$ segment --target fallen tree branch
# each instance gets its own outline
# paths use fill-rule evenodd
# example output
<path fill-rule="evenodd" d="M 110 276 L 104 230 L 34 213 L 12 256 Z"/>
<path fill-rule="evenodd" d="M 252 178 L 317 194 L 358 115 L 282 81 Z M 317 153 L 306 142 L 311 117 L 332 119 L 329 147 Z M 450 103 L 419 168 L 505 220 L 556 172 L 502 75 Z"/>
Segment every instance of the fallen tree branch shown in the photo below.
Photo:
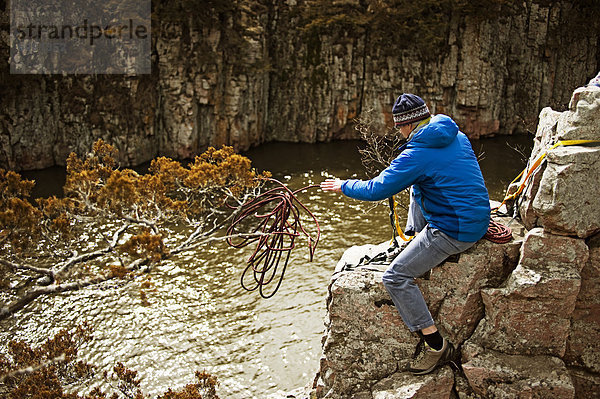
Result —
<path fill-rule="evenodd" d="M 79 255 L 75 255 L 57 267 L 52 270 L 52 274 L 51 276 L 53 279 L 62 275 L 68 271 L 72 267 L 76 264 L 96 259 L 112 251 L 117 247 L 118 241 L 130 225 L 124 225 L 118 230 L 113 234 L 112 240 L 107 247 L 91 252 Z"/>
<path fill-rule="evenodd" d="M 43 268 L 28 265 L 18 264 L 14 263 L 4 259 L 0 259 L 0 264 L 4 265 L 14 270 L 25 270 L 48 276 L 51 278 L 54 278 L 54 274 L 51 269 Z"/>
<path fill-rule="evenodd" d="M 118 277 L 112 273 L 108 273 L 96 276 L 80 279 L 72 282 L 56 284 L 56 283 L 46 286 L 33 288 L 26 293 L 21 297 L 15 300 L 7 305 L 0 308 L 0 320 L 6 319 L 13 314 L 21 310 L 40 296 L 72 291 L 76 291 L 89 286 L 102 283 Z M 147 257 L 142 259 L 138 259 L 132 262 L 124 268 L 128 271 L 132 271 L 137 269 L 142 265 L 150 261 Z"/>

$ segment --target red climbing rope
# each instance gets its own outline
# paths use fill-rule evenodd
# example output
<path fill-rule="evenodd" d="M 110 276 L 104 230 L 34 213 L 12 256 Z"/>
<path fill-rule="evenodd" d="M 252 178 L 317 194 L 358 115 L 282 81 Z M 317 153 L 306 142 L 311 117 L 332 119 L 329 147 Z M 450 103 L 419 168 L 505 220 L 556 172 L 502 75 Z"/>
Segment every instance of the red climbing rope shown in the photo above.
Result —
<path fill-rule="evenodd" d="M 260 295 L 264 298 L 270 298 L 276 293 L 280 286 L 289 261 L 291 252 L 295 247 L 295 239 L 302 234 L 307 237 L 310 257 L 311 262 L 320 236 L 320 228 L 316 217 L 298 199 L 295 195 L 311 188 L 318 188 L 320 185 L 312 185 L 293 191 L 277 180 L 273 179 L 268 180 L 277 184 L 277 186 L 261 194 L 242 206 L 241 212 L 236 216 L 226 234 L 237 237 L 228 237 L 227 242 L 231 247 L 240 248 L 256 242 L 256 248 L 247 261 L 247 266 L 241 275 L 241 284 L 243 288 L 249 291 L 259 290 Z M 316 234 L 314 238 L 302 225 L 303 210 L 316 225 Z M 264 291 L 264 287 L 273 281 L 277 276 L 277 282 L 273 291 L 267 294 Z M 249 234 L 240 232 L 246 225 L 251 225 Z M 280 262 L 283 258 L 283 265 L 279 270 Z"/>
<path fill-rule="evenodd" d="M 499 223 L 491 219 L 487 231 L 487 233 L 483 236 L 490 241 L 501 244 L 510 242 L 512 239 L 512 232 L 510 228 Z"/>

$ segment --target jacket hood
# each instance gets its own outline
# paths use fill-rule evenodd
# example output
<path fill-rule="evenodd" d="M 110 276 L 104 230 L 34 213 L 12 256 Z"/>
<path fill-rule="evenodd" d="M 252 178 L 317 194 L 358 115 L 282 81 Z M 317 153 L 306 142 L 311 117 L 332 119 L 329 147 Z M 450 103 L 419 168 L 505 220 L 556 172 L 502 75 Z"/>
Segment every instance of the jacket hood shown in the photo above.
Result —
<path fill-rule="evenodd" d="M 459 131 L 458 125 L 449 117 L 443 114 L 439 114 L 432 117 L 429 123 L 416 132 L 412 139 L 407 144 L 408 148 L 418 145 L 418 146 L 434 148 L 440 148 L 445 147 L 452 143 Z"/>

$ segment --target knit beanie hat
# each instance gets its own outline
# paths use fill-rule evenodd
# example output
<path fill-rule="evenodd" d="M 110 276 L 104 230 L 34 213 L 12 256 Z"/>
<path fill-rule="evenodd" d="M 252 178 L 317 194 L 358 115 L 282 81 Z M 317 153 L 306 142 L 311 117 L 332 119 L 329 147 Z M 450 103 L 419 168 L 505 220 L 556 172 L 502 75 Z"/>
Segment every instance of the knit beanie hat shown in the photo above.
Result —
<path fill-rule="evenodd" d="M 428 108 L 423 99 L 416 95 L 408 93 L 405 93 L 397 98 L 392 111 L 395 127 L 397 127 L 419 121 L 430 117 L 430 113 Z"/>

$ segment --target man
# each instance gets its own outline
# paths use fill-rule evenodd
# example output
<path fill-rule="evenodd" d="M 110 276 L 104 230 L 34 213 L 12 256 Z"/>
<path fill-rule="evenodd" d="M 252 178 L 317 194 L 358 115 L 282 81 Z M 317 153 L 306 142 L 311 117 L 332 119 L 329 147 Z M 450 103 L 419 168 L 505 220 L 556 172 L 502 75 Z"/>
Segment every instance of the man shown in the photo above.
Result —
<path fill-rule="evenodd" d="M 408 141 L 401 147 L 401 153 L 380 175 L 368 181 L 329 179 L 321 183 L 321 188 L 326 191 L 340 192 L 355 199 L 373 201 L 385 199 L 411 186 L 411 196 L 406 231 L 409 235 L 418 233 L 392 262 L 381 278 L 406 326 L 422 338 L 408 369 L 416 375 L 426 374 L 453 359 L 454 347 L 438 331 L 422 295 L 414 279 L 443 262 L 448 256 L 462 252 L 474 245 L 486 233 L 490 219 L 489 196 L 476 158 L 469 141 L 450 117 L 443 115 L 431 116 L 428 107 L 421 98 L 413 94 L 402 94 L 396 101 L 393 108 L 394 125 Z"/>

